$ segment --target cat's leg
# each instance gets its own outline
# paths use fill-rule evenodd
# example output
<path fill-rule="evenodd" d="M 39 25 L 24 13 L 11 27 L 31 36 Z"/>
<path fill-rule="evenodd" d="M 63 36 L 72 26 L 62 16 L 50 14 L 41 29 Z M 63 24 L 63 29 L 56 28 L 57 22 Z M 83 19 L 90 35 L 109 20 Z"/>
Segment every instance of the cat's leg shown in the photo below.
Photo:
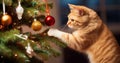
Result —
<path fill-rule="evenodd" d="M 85 36 L 85 34 L 83 33 L 78 32 L 80 31 L 74 31 L 72 34 L 61 31 L 57 29 L 50 29 L 48 32 L 49 37 L 50 36 L 53 36 L 59 38 L 60 39 L 67 44 L 67 46 L 71 48 L 80 52 L 84 52 L 92 43 L 91 41 L 90 43 L 91 39 L 86 37 L 88 36 L 89 35 Z"/>
<path fill-rule="evenodd" d="M 59 38 L 60 39 L 67 44 L 67 46 L 73 49 L 79 51 L 81 51 L 89 44 L 85 43 L 86 41 L 80 37 L 78 33 L 76 33 L 76 32 L 71 34 L 69 33 L 64 32 L 57 29 L 50 29 L 48 32 L 49 37 L 50 36 L 53 36 Z M 77 39 L 78 38 L 80 39 Z"/>

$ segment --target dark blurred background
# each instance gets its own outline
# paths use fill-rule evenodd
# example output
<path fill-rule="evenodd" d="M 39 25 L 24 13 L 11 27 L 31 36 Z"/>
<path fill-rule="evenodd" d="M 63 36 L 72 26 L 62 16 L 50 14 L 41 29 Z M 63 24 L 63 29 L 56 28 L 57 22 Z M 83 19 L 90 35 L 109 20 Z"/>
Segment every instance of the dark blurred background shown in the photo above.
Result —
<path fill-rule="evenodd" d="M 60 24 L 61 26 L 65 26 L 66 23 L 68 19 L 67 16 L 70 11 L 69 6 L 68 8 L 68 4 L 83 5 L 84 5 L 95 10 L 104 22 L 108 26 L 115 36 L 119 44 L 120 44 L 120 27 L 119 29 L 120 25 L 120 0 L 59 0 L 59 8 L 60 22 L 61 20 Z M 68 48 L 66 48 L 63 50 L 64 54 L 64 63 L 89 63 L 89 59 L 88 61 L 87 56 L 81 53 L 79 53 L 67 47 Z"/>

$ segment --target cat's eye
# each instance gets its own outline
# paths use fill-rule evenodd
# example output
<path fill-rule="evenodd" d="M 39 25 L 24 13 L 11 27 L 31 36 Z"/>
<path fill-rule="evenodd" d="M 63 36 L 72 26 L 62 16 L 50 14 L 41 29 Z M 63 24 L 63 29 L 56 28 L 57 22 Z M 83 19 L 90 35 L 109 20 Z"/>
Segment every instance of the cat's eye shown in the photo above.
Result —
<path fill-rule="evenodd" d="M 74 21 L 74 19 L 71 19 L 71 21 Z"/>

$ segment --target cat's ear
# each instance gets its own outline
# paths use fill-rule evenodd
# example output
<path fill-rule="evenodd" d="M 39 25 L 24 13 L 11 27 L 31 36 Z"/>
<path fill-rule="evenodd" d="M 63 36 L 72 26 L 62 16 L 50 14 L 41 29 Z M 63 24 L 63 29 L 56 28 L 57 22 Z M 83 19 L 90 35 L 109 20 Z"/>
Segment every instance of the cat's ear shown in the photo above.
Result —
<path fill-rule="evenodd" d="M 87 13 L 83 10 L 85 9 L 79 8 L 79 6 L 71 4 L 68 4 L 71 10 L 71 12 L 74 11 L 77 15 L 82 16 L 86 14 Z"/>
<path fill-rule="evenodd" d="M 71 10 L 74 9 L 75 9 L 76 6 L 72 4 L 68 4 L 68 5 Z"/>
<path fill-rule="evenodd" d="M 83 10 L 85 9 L 79 9 L 79 15 L 82 16 L 86 14 L 87 13 Z"/>

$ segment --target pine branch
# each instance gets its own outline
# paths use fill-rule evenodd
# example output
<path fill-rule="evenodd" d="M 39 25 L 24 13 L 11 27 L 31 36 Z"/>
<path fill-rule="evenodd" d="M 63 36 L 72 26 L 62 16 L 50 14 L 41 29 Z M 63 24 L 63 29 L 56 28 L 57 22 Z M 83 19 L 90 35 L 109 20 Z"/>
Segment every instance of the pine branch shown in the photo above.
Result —
<path fill-rule="evenodd" d="M 27 51 L 26 46 L 27 48 L 29 43 L 30 44 L 29 48 L 30 47 L 32 48 L 35 55 L 31 54 L 30 55 L 33 55 L 34 58 L 37 58 L 41 61 L 43 61 L 49 58 L 50 57 L 56 57 L 60 55 L 60 51 L 58 51 L 58 50 L 54 48 L 55 47 L 51 45 L 52 43 L 56 46 L 64 47 L 67 45 L 65 44 L 56 38 L 47 36 L 48 35 L 44 35 L 44 33 L 40 34 L 32 35 L 28 33 L 24 33 L 25 36 L 26 34 L 29 38 L 26 40 L 20 38 L 15 35 L 16 34 L 18 34 L 19 36 L 20 32 L 21 31 L 14 29 L 9 31 L 3 32 L 1 30 L 0 35 L 1 35 L 0 38 L 0 54 L 5 57 L 10 57 L 8 58 L 16 59 L 16 61 L 24 63 L 27 63 L 24 61 L 28 60 L 26 61 L 32 61 L 28 59 L 32 58 L 30 56 L 29 58 L 29 54 L 25 51 Z M 15 54 L 17 54 L 17 58 L 14 58 Z M 41 58 L 43 59 L 40 59 Z M 19 59 L 21 60 L 18 60 Z"/>
<path fill-rule="evenodd" d="M 63 42 L 57 38 L 50 36 L 45 35 L 43 36 L 36 35 L 36 39 L 40 40 L 44 40 L 42 41 L 46 40 L 50 42 L 52 42 L 61 47 L 66 47 L 67 45 Z"/>
<path fill-rule="evenodd" d="M 4 1 L 7 6 L 11 6 L 13 2 L 12 0 L 4 0 Z M 0 0 L 0 4 L 2 4 L 3 0 Z"/>
<path fill-rule="evenodd" d="M 4 0 L 6 7 L 6 13 L 12 17 L 12 24 L 0 29 L 0 54 L 1 58 L 0 59 L 0 63 L 2 62 L 3 63 L 31 63 L 33 62 L 38 63 L 42 63 L 42 61 L 43 61 L 49 58 L 50 57 L 55 57 L 60 55 L 60 51 L 58 51 L 56 47 L 55 49 L 53 45 L 50 44 L 54 44 L 56 46 L 64 47 L 67 45 L 65 44 L 56 38 L 54 37 L 50 37 L 47 35 L 43 35 L 47 33 L 45 32 L 44 32 L 40 34 L 32 35 L 28 33 L 23 34 L 18 30 L 13 28 L 15 28 L 19 27 L 19 26 L 24 24 L 29 25 L 31 25 L 32 22 L 35 17 L 36 19 L 41 21 L 45 19 L 46 7 L 45 3 L 44 2 L 40 2 L 40 0 L 21 0 L 21 5 L 24 9 L 24 12 L 21 20 L 18 20 L 15 10 L 15 9 L 18 5 L 18 0 Z M 48 7 L 51 9 L 53 7 L 53 3 L 48 3 Z M 29 38 L 23 39 L 25 37 L 19 37 L 19 35 L 24 35 L 28 37 Z M 1 4 L 0 9 L 1 9 L 2 9 L 2 0 L 0 0 L 0 6 Z M 2 12 L 4 11 L 0 10 L 0 15 L 1 17 L 3 16 Z M 39 61 L 41 62 L 39 62 L 38 62 L 32 59 L 37 59 Z M 6 60 L 10 60 L 11 61 L 6 61 Z"/>
<path fill-rule="evenodd" d="M 19 30 L 14 29 L 9 31 L 4 32 L 0 31 L 0 43 L 5 43 L 11 41 L 13 42 L 17 40 L 17 37 L 13 34 L 19 34 L 20 33 Z"/>
<path fill-rule="evenodd" d="M 12 56 L 12 50 L 7 47 L 5 46 L 7 45 L 1 44 L 0 45 L 0 55 L 5 56 L 9 58 Z"/>

